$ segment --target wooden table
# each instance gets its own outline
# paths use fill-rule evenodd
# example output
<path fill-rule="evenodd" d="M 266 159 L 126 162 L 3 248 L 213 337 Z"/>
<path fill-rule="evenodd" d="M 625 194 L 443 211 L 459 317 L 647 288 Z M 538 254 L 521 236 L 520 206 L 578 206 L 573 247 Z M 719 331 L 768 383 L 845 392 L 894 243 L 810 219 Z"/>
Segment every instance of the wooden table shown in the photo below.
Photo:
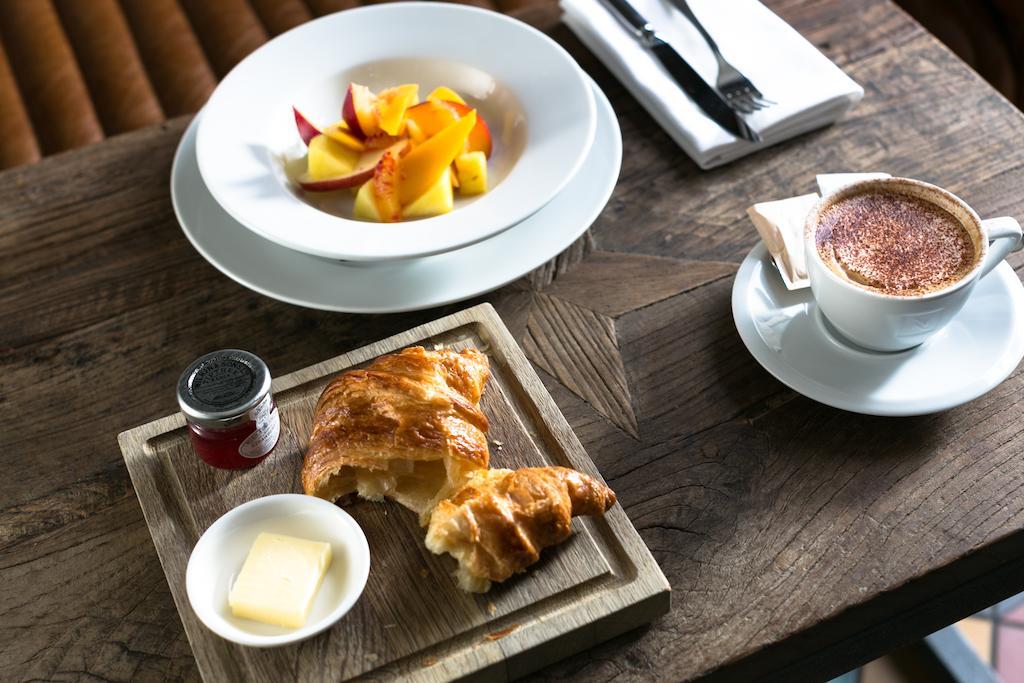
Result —
<path fill-rule="evenodd" d="M 673 584 L 674 610 L 651 626 L 551 667 L 537 678 L 677 680 L 699 678 L 806 680 L 830 677 L 1024 588 L 1024 404 L 1020 371 L 989 394 L 944 414 L 908 419 L 870 418 L 830 409 L 793 393 L 770 377 L 744 349 L 733 326 L 728 296 L 736 266 L 757 240 L 743 209 L 754 201 L 811 192 L 815 172 L 883 170 L 939 183 L 969 200 L 984 215 L 1024 215 L 1024 121 L 1020 113 L 887 0 L 775 0 L 768 3 L 865 87 L 867 97 L 843 122 L 713 172 L 700 172 L 563 26 L 552 30 L 609 94 L 622 125 L 625 153 L 620 185 L 590 234 L 548 267 L 488 296 L 516 335 Z M 187 121 L 178 120 L 0 175 L 0 679 L 196 679 L 196 668 L 116 443 L 117 432 L 176 410 L 174 381 L 187 362 L 206 350 L 235 345 L 257 352 L 278 376 L 462 307 L 386 316 L 350 316 L 301 309 L 256 295 L 222 276 L 192 249 L 175 223 L 168 195 L 169 162 Z"/>

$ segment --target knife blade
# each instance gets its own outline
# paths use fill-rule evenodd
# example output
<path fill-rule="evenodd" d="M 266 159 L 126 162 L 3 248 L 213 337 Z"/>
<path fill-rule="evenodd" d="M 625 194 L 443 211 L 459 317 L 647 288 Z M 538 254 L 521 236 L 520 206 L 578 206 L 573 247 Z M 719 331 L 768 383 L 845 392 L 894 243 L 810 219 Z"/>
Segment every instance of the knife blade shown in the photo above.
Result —
<path fill-rule="evenodd" d="M 660 38 L 651 24 L 626 0 L 604 0 L 606 5 L 647 50 L 654 55 L 680 87 L 708 117 L 721 127 L 735 136 L 753 142 L 761 141 L 760 135 L 750 127 L 736 111 L 732 109 L 718 91 L 708 84 L 693 68 L 671 45 Z"/>

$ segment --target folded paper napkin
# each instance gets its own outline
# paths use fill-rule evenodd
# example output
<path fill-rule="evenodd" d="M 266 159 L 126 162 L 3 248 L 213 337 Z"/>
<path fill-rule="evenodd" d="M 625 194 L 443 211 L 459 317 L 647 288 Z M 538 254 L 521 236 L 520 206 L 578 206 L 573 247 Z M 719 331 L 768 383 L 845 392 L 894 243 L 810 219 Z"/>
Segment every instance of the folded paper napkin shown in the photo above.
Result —
<path fill-rule="evenodd" d="M 834 122 L 861 99 L 864 90 L 796 31 L 756 0 L 688 0 L 694 13 L 714 39 L 725 57 L 757 86 L 765 97 L 777 103 L 745 118 L 764 140 L 756 144 L 737 138 L 717 125 L 684 93 L 656 59 L 641 46 L 600 0 L 560 0 L 566 23 L 591 51 L 595 53 L 687 154 L 703 169 L 722 165 L 764 147 Z M 711 50 L 691 23 L 666 0 L 629 0 L 664 40 L 670 43 L 711 86 L 715 84 L 718 65 Z"/>
<path fill-rule="evenodd" d="M 791 198 L 757 203 L 746 210 L 772 257 L 787 288 L 794 291 L 809 286 L 805 257 L 804 238 L 805 219 L 820 197 L 856 181 L 891 177 L 886 173 L 838 173 L 817 175 L 816 179 L 820 194 L 812 193 Z"/>

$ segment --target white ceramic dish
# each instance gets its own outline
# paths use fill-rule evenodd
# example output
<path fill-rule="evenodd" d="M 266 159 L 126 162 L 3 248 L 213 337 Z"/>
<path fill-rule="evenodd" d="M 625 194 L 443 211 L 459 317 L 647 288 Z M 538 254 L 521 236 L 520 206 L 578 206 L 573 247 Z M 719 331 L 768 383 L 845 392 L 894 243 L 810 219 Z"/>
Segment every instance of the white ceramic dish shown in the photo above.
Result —
<path fill-rule="evenodd" d="M 172 168 L 171 191 L 173 205 L 182 229 L 195 248 L 214 266 L 241 285 L 278 300 L 311 308 L 360 313 L 381 313 L 423 309 L 465 299 L 509 283 L 563 251 L 592 224 L 606 204 L 618 178 L 622 153 L 621 135 L 614 113 L 604 94 L 594 85 L 599 114 L 596 140 L 579 175 L 547 206 L 515 227 L 489 239 L 458 251 L 406 261 L 360 265 L 331 261 L 284 248 L 255 235 L 225 213 L 205 188 L 195 161 L 195 135 L 202 113 L 190 126 L 180 143 Z"/>
<path fill-rule="evenodd" d="M 877 352 L 857 347 L 839 336 L 822 316 L 809 289 L 787 291 L 763 244 L 759 244 L 743 261 L 733 284 L 732 301 L 734 320 L 742 340 L 756 360 L 776 378 L 794 390 L 823 404 L 858 413 L 887 416 L 906 416 L 941 412 L 975 399 L 999 384 L 1016 368 L 1024 354 L 1024 288 L 1013 269 L 1005 261 L 978 282 L 970 298 L 951 322 L 920 346 L 901 352 Z"/>
<path fill-rule="evenodd" d="M 361 595 L 368 576 L 370 561 L 368 545 L 364 534 L 354 519 L 338 506 L 318 498 L 297 494 L 279 494 L 256 499 L 232 509 L 217 520 L 205 531 L 192 551 L 186 571 L 186 589 L 192 609 L 206 626 L 226 640 L 253 647 L 273 647 L 303 640 L 328 628 L 348 612 Z M 234 617 L 228 605 L 228 594 L 255 538 L 261 532 L 271 532 L 331 543 L 333 559 L 316 596 L 307 622 L 301 629 L 288 629 Z"/>
<path fill-rule="evenodd" d="M 445 252 L 481 241 L 515 225 L 547 204 L 576 175 L 593 142 L 596 125 L 595 101 L 587 78 L 566 51 L 541 32 L 499 13 L 459 5 L 418 2 L 369 6 L 328 15 L 284 33 L 249 55 L 223 79 L 206 105 L 197 138 L 197 161 L 208 190 L 234 219 L 269 240 L 308 254 L 354 261 L 394 260 Z M 471 105 L 478 106 L 491 126 L 496 151 L 489 166 L 502 179 L 487 193 L 443 216 L 398 224 L 370 224 L 333 215 L 306 202 L 286 174 L 287 163 L 305 154 L 290 110 L 294 104 L 322 126 L 338 119 L 348 82 L 361 79 L 373 89 L 402 82 L 418 83 L 424 95 L 441 82 L 467 94 Z"/>

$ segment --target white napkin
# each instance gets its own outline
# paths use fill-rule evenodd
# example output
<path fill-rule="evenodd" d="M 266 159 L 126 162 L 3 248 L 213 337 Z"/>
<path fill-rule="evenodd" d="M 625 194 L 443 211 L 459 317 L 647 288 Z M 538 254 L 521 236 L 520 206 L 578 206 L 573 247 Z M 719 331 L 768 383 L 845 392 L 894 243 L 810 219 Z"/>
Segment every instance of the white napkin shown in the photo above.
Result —
<path fill-rule="evenodd" d="M 565 22 L 591 51 L 595 53 L 687 154 L 703 169 L 722 165 L 757 150 L 833 122 L 861 99 L 864 90 L 796 31 L 756 0 L 688 0 L 693 12 L 716 41 L 724 56 L 759 88 L 764 96 L 778 104 L 745 117 L 749 125 L 759 132 L 764 140 L 756 144 L 737 138 L 718 126 L 684 93 L 656 59 L 640 44 L 599 0 L 560 0 Z M 716 84 L 717 63 L 711 50 L 692 24 L 666 0 L 629 0 L 652 25 L 660 37 L 670 43 L 710 85 Z"/>

